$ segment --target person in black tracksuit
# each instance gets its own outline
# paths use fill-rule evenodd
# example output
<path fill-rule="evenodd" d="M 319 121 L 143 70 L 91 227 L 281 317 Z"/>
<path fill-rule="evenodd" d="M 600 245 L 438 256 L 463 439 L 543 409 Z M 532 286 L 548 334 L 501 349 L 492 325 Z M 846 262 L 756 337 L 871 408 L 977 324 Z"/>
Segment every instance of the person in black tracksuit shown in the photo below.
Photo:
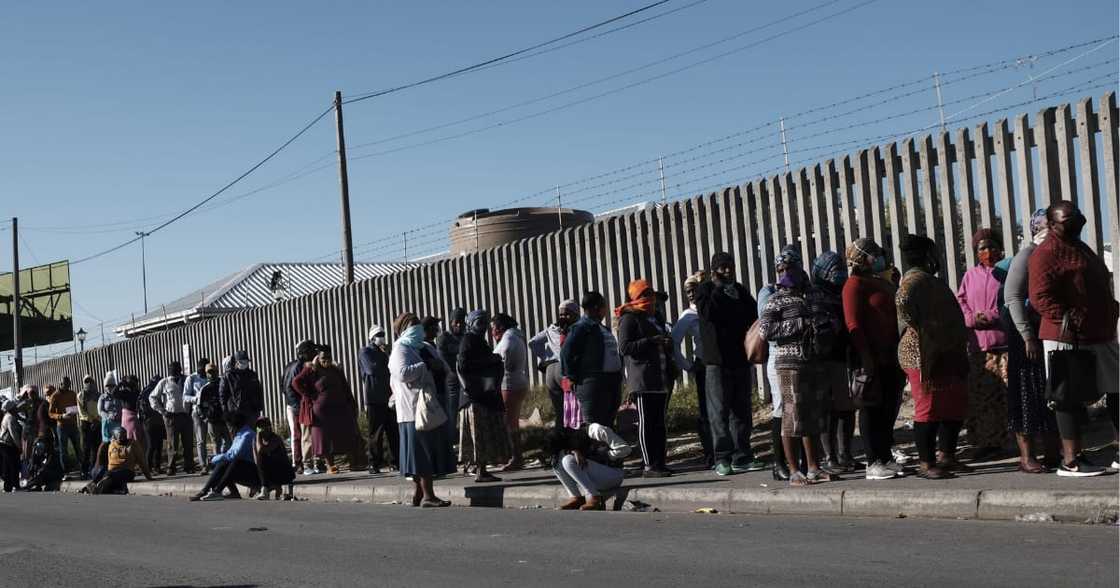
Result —
<path fill-rule="evenodd" d="M 369 332 L 369 343 L 361 351 L 358 358 L 362 382 L 364 407 L 368 428 L 368 473 L 379 473 L 381 468 L 387 465 L 384 456 L 383 446 L 387 445 L 390 463 L 394 469 L 398 467 L 399 441 L 395 413 L 389 406 L 389 400 L 391 396 L 389 362 L 386 333 L 381 327 L 374 325 Z"/>
<path fill-rule="evenodd" d="M 672 339 L 657 311 L 658 298 L 667 297 L 663 294 L 656 294 L 645 280 L 633 280 L 628 288 L 631 301 L 617 308 L 619 349 L 625 361 L 627 389 L 637 404 L 639 420 L 639 439 L 644 465 L 643 477 L 657 478 L 672 475 L 665 463 L 666 445 L 666 411 L 673 384 L 679 373 L 672 354 Z"/>
<path fill-rule="evenodd" d="M 622 365 L 614 335 L 601 324 L 608 311 L 606 300 L 599 292 L 591 291 L 584 294 L 580 304 L 585 314 L 569 330 L 560 351 L 561 374 L 572 383 L 575 396 L 579 401 L 582 421 L 588 423 L 596 423 L 612 428 L 622 398 L 620 389 Z"/>

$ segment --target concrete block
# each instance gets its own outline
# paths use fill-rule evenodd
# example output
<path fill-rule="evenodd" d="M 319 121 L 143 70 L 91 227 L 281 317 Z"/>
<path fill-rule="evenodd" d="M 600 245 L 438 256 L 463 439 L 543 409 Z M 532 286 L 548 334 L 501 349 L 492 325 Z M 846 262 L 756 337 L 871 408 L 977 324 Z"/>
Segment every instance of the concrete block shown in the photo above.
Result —
<path fill-rule="evenodd" d="M 877 488 L 873 489 L 850 489 L 845 491 L 843 497 L 843 516 L 861 516 L 892 517 L 900 515 L 929 518 L 976 518 L 979 490 L 954 490 L 950 489 L 930 490 L 898 490 Z"/>
<path fill-rule="evenodd" d="M 985 490 L 980 494 L 978 515 L 980 519 L 999 520 L 1013 520 L 1016 516 L 1038 513 L 1051 514 L 1055 519 L 1065 521 L 1082 521 L 1099 515 L 1114 516 L 1120 511 L 1120 498 L 1116 490 L 1090 490 L 1068 491 L 1036 490 Z"/>
<path fill-rule="evenodd" d="M 737 489 L 731 491 L 729 511 L 737 513 L 762 514 L 796 514 L 841 515 L 843 490 L 818 488 L 786 488 L 773 490 L 753 489 Z"/>

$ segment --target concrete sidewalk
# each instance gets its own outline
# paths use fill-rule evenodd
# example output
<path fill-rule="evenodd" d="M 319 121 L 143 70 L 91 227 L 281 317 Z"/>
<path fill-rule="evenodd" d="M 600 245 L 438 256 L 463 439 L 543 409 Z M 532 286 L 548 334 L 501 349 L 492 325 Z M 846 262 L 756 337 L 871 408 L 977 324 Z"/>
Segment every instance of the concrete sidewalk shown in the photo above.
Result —
<path fill-rule="evenodd" d="M 618 510 L 632 500 L 666 512 L 689 512 L 708 507 L 722 513 L 941 518 L 1010 520 L 1029 515 L 1046 515 L 1060 521 L 1116 521 L 1120 479 L 1115 473 L 1093 478 L 1059 478 L 1055 474 L 1031 475 L 1016 472 L 1014 460 L 975 464 L 974 471 L 949 480 L 929 481 L 911 475 L 887 481 L 868 481 L 858 474 L 806 488 L 788 488 L 785 483 L 773 481 L 769 470 L 721 478 L 706 469 L 678 467 L 676 476 L 663 479 L 628 478 L 610 503 Z M 548 470 L 538 468 L 502 475 L 502 482 L 481 485 L 458 473 L 436 483 L 437 494 L 461 506 L 553 508 L 569 498 Z M 315 501 L 371 503 L 378 504 L 402 503 L 410 499 L 413 485 L 395 474 L 344 473 L 297 478 L 296 496 Z M 169 496 L 184 499 L 200 490 L 205 480 L 199 476 L 179 476 L 129 484 L 133 494 Z M 62 490 L 76 493 L 85 483 L 65 482 Z"/>

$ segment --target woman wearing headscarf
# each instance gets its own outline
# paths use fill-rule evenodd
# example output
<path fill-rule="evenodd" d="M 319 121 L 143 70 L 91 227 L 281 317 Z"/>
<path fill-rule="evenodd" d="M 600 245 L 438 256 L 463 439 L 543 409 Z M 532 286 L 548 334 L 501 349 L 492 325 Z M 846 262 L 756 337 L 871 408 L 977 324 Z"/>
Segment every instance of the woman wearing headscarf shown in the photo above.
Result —
<path fill-rule="evenodd" d="M 1020 456 L 1019 470 L 1025 473 L 1047 473 L 1050 469 L 1036 459 L 1038 452 L 1034 444 L 1035 438 L 1042 437 L 1047 462 L 1056 464 L 1058 459 L 1057 422 L 1045 399 L 1046 373 L 1038 331 L 1041 318 L 1028 301 L 1029 259 L 1036 247 L 1044 241 L 1047 235 L 1046 209 L 1039 209 L 1031 216 L 1030 227 L 1033 238 L 1010 260 L 1005 259 L 996 265 L 995 276 L 1003 279 L 1003 305 L 1001 309 L 1001 318 L 1008 344 L 1007 377 L 1007 391 L 1008 429 L 1015 434 Z"/>
<path fill-rule="evenodd" d="M 501 480 L 487 471 L 487 467 L 492 464 L 509 462 L 510 456 L 509 442 L 503 415 L 504 405 L 500 392 L 504 371 L 502 358 L 493 352 L 485 337 L 490 321 L 490 314 L 484 310 L 474 310 L 467 316 L 467 330 L 463 335 L 457 360 L 458 373 L 463 385 L 462 391 L 468 404 L 460 413 L 460 461 L 477 467 L 476 482 L 493 482 Z"/>
<path fill-rule="evenodd" d="M 831 481 L 831 475 L 818 463 L 815 439 L 822 431 L 822 422 L 832 402 L 827 398 L 830 386 L 826 363 L 843 330 L 840 309 L 827 303 L 824 293 L 811 285 L 809 276 L 800 268 L 795 266 L 786 269 L 769 299 L 760 318 L 760 332 L 764 340 L 775 343 L 775 364 L 778 374 L 778 390 L 782 396 L 782 443 L 790 472 L 789 486 L 805 486 L 812 483 Z M 803 475 L 797 464 L 797 445 L 803 448 L 807 471 Z"/>
<path fill-rule="evenodd" d="M 977 265 L 969 269 L 964 275 L 957 293 L 960 309 L 969 332 L 968 348 L 970 361 L 969 384 L 969 412 L 965 423 L 970 441 L 974 447 L 974 460 L 1001 453 L 1007 432 L 1005 417 L 1007 413 L 1007 339 L 1000 316 L 1000 295 L 1001 283 L 995 274 L 995 265 L 1003 259 L 1003 248 L 1000 240 L 991 229 L 984 228 L 976 231 L 972 241 L 978 260 Z"/>
<path fill-rule="evenodd" d="M 774 457 L 772 467 L 772 478 L 778 481 L 789 481 L 790 475 L 782 440 L 782 396 L 780 389 L 776 364 L 777 344 L 770 341 L 767 363 L 765 367 L 767 382 L 770 388 L 772 405 L 771 418 L 771 444 Z M 774 259 L 775 280 L 781 280 L 787 272 L 803 269 L 803 260 L 798 246 L 790 244 L 785 246 Z M 762 287 L 758 293 L 757 300 L 757 315 L 761 316 L 770 298 L 778 289 L 777 282 Z M 794 455 L 795 460 L 799 457 Z"/>
<path fill-rule="evenodd" d="M 400 440 L 400 471 L 402 476 L 411 476 L 415 487 L 411 505 L 419 507 L 446 507 L 451 503 L 438 498 L 434 492 L 434 477 L 451 473 L 455 470 L 442 439 L 444 431 L 442 427 L 427 431 L 418 431 L 415 424 L 416 406 L 421 393 L 436 395 L 436 374 L 448 368 L 435 353 L 427 352 L 424 329 L 414 313 L 404 313 L 393 323 L 397 335 L 389 360 L 390 384 L 394 395 Z"/>
<path fill-rule="evenodd" d="M 827 308 L 830 315 L 839 318 L 837 336 L 825 360 L 828 390 L 825 397 L 828 402 L 823 410 L 821 441 L 824 452 L 823 460 L 830 471 L 851 472 L 856 468 L 850 451 L 855 425 L 855 409 L 849 392 L 847 362 L 850 346 L 850 342 L 843 318 L 842 290 L 849 276 L 844 258 L 836 252 L 826 251 L 817 257 L 813 264 L 811 280 L 813 286 L 822 296 L 822 303 Z"/>
<path fill-rule="evenodd" d="M 312 400 L 311 430 L 313 451 L 319 461 L 326 461 L 328 473 L 336 474 L 340 471 L 334 464 L 333 455 L 339 453 L 351 453 L 357 441 L 357 404 L 344 373 L 334 362 L 329 346 L 321 346 L 314 360 L 307 365 L 293 381 L 292 386 L 303 396 Z"/>
<path fill-rule="evenodd" d="M 501 391 L 505 412 L 505 422 L 511 449 L 511 460 L 503 467 L 503 471 L 517 471 L 523 466 L 520 437 L 520 417 L 522 403 L 529 390 L 528 356 L 525 337 L 517 327 L 517 322 L 507 314 L 499 313 L 493 317 L 491 333 L 496 343 L 494 351 L 502 358 L 504 371 L 502 382 Z"/>
<path fill-rule="evenodd" d="M 678 373 L 673 354 L 673 340 L 657 312 L 658 298 L 665 295 L 655 293 L 647 280 L 639 279 L 630 282 L 627 289 L 629 301 L 615 309 L 615 315 L 618 319 L 618 334 L 619 349 L 625 363 L 627 389 L 637 404 L 639 421 L 639 442 L 644 464 L 643 477 L 658 478 L 672 475 L 666 464 L 666 414 L 669 396 Z"/>
<path fill-rule="evenodd" d="M 918 476 L 930 479 L 940 479 L 953 476 L 946 469 L 956 464 L 956 447 L 961 425 L 966 413 L 968 400 L 967 379 L 969 364 L 967 351 L 968 333 L 955 296 L 947 284 L 936 276 L 941 268 L 935 242 L 925 237 L 907 234 L 901 239 L 900 246 L 906 269 L 896 296 L 898 322 L 903 330 L 898 353 L 900 365 L 907 375 L 915 405 L 915 438 L 920 460 Z"/>
<path fill-rule="evenodd" d="M 845 321 L 852 347 L 872 389 L 877 392 L 878 402 L 865 403 L 860 410 L 860 425 L 867 458 L 866 478 L 870 480 L 884 480 L 893 478 L 902 471 L 892 457 L 893 434 L 901 392 L 906 382 L 898 364 L 898 347 L 899 341 L 898 318 L 895 300 L 896 288 L 888 277 L 882 277 L 888 268 L 885 251 L 872 239 L 862 238 L 851 243 L 845 252 L 851 276 L 844 284 L 842 295 Z"/>
<path fill-rule="evenodd" d="M 101 419 L 102 429 L 101 434 L 102 442 L 107 443 L 111 440 L 113 430 L 121 426 L 121 400 L 113 393 L 119 383 L 115 371 L 108 371 L 105 376 L 103 382 L 103 391 L 99 399 L 98 410 Z"/>

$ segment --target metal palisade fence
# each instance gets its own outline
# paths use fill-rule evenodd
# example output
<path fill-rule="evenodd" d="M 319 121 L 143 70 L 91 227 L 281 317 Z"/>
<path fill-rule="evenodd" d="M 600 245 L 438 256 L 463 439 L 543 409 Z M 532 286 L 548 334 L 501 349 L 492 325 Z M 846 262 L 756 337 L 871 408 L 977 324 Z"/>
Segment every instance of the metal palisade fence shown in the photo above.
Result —
<path fill-rule="evenodd" d="M 613 305 L 623 301 L 627 281 L 642 276 L 669 293 L 672 320 L 687 306 L 680 287 L 687 276 L 705 267 L 713 253 L 726 250 L 736 257 L 740 279 L 754 292 L 773 279 L 773 256 L 785 243 L 798 242 L 807 261 L 826 250 L 842 251 L 853 238 L 873 237 L 897 260 L 899 236 L 905 231 L 928 235 L 943 247 L 947 281 L 955 289 L 964 271 L 975 262 L 970 236 L 976 229 L 989 226 L 1002 235 L 1009 254 L 1019 249 L 1032 210 L 1063 198 L 1076 201 L 1089 220 L 1083 238 L 1117 268 L 1118 218 L 1118 131 L 1115 93 L 1109 92 L 1095 106 L 1091 98 L 1042 110 L 1029 122 L 1026 114 L 975 127 L 914 137 L 891 137 L 892 142 L 775 176 L 758 179 L 717 192 L 599 219 L 592 223 L 432 263 L 297 298 L 73 354 L 26 367 L 26 382 L 43 385 L 87 373 L 99 378 L 112 367 L 145 379 L 164 372 L 167 361 L 205 356 L 215 360 L 241 348 L 248 350 L 265 384 L 267 411 L 275 419 L 284 414 L 279 382 L 283 365 L 294 357 L 294 345 L 304 337 L 331 345 L 350 379 L 354 394 L 359 393 L 356 356 L 372 323 L 387 327 L 404 310 L 445 318 L 452 307 L 483 308 L 511 313 L 529 336 L 548 325 L 559 303 L 591 289 L 601 291 Z M 11 384 L 11 373 L 0 374 L 0 388 Z"/>

